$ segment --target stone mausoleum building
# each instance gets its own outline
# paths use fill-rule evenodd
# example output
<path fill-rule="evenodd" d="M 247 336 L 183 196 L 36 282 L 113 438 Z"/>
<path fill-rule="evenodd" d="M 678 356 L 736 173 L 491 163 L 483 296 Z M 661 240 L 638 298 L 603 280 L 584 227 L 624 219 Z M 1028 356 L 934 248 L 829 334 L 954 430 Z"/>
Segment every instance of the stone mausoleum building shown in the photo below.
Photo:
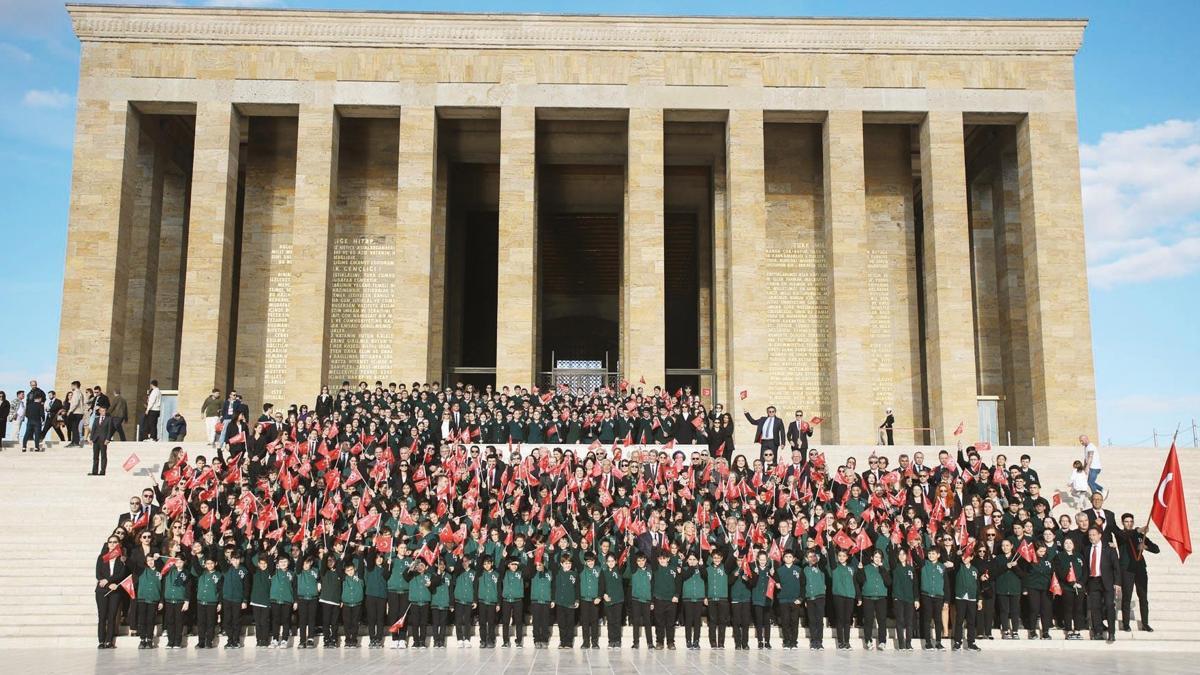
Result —
<path fill-rule="evenodd" d="M 132 400 L 155 378 L 192 420 L 209 389 L 237 387 L 249 404 L 309 402 L 323 383 L 432 380 L 543 386 L 582 374 L 691 387 L 738 413 L 775 404 L 786 421 L 796 407 L 824 418 L 819 443 L 871 443 L 886 406 L 896 410 L 898 443 L 942 441 L 964 420 L 967 439 L 1065 444 L 1097 427 L 1072 75 L 1085 20 L 957 20 L 469 15 L 69 5 L 68 10 L 82 47 L 58 378 L 120 389 Z"/>

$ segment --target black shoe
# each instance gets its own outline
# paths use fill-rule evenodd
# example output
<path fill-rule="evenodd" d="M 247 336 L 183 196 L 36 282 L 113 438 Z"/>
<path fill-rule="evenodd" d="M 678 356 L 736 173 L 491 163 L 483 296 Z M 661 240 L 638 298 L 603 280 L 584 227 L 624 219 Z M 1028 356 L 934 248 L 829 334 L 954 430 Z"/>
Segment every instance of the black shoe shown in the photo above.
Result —
<path fill-rule="evenodd" d="M 956 641 L 952 643 L 951 650 L 954 651 L 959 651 L 962 647 L 961 643 Z"/>
<path fill-rule="evenodd" d="M 1132 632 L 1132 629 L 1129 623 L 1125 622 L 1127 623 L 1122 623 L 1121 626 L 1120 630 L 1123 632 Z"/>
<path fill-rule="evenodd" d="M 1043 632 L 1041 635 L 1041 640 L 1050 640 L 1052 639 L 1051 635 L 1047 632 Z"/>
<path fill-rule="evenodd" d="M 769 641 L 765 641 L 763 644 L 763 648 L 767 650 L 773 649 Z"/>
<path fill-rule="evenodd" d="M 1142 626 L 1141 630 L 1145 632 L 1154 632 L 1154 629 L 1147 623 L 1143 623 Z"/>
<path fill-rule="evenodd" d="M 1113 644 L 1115 641 L 1115 633 L 1111 631 L 1107 634 L 1107 638 L 1106 642 L 1109 644 Z"/>
<path fill-rule="evenodd" d="M 968 645 L 967 645 L 966 649 L 970 651 L 978 652 L 982 651 L 980 647 L 973 643 Z"/>
<path fill-rule="evenodd" d="M 936 643 L 935 641 L 935 649 L 938 650 L 945 650 L 944 646 L 941 641 L 937 641 Z"/>

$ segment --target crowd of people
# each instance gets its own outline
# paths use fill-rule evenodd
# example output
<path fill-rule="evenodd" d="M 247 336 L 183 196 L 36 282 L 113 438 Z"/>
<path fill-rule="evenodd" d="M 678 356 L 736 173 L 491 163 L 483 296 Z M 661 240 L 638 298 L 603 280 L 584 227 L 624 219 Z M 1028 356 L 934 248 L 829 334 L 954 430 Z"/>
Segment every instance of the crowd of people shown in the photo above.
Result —
<path fill-rule="evenodd" d="M 184 647 L 194 633 L 198 648 L 239 648 L 248 623 L 260 648 L 339 647 L 441 648 L 449 643 L 548 648 L 556 626 L 560 649 L 618 647 L 674 649 L 680 627 L 686 649 L 712 648 L 771 649 L 775 631 L 783 649 L 824 649 L 824 626 L 833 627 L 837 649 L 852 649 L 854 626 L 867 649 L 944 649 L 978 650 L 982 640 L 1051 639 L 1055 629 L 1068 639 L 1114 640 L 1122 607 L 1121 630 L 1130 630 L 1131 597 L 1137 590 L 1142 630 L 1149 630 L 1145 554 L 1159 551 L 1130 515 L 1105 510 L 1103 492 L 1090 492 L 1086 508 L 1056 516 L 1028 454 L 1014 461 L 969 447 L 890 457 L 877 453 L 835 464 L 808 442 L 819 419 L 744 416 L 756 428 L 757 460 L 734 451 L 732 415 L 685 388 L 674 392 L 624 383 L 589 391 L 423 385 L 324 389 L 313 404 L 279 411 L 268 405 L 255 420 L 235 392 L 213 394 L 201 410 L 214 453 L 192 457 L 176 447 L 163 465 L 159 483 L 132 498 L 96 559 L 99 648 L 112 648 L 122 614 L 147 650 L 154 647 L 160 625 L 168 649 Z"/>

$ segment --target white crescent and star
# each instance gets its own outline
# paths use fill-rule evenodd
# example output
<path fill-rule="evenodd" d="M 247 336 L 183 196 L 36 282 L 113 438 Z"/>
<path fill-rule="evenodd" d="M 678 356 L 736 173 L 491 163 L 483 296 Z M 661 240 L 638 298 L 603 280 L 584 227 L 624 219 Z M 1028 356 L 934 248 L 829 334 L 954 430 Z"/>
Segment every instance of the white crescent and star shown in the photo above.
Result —
<path fill-rule="evenodd" d="M 1159 485 L 1156 495 L 1156 499 L 1159 505 L 1163 508 L 1167 508 L 1167 505 L 1163 499 L 1163 496 L 1166 488 L 1173 479 L 1173 472 L 1169 472 L 1164 476 Z"/>

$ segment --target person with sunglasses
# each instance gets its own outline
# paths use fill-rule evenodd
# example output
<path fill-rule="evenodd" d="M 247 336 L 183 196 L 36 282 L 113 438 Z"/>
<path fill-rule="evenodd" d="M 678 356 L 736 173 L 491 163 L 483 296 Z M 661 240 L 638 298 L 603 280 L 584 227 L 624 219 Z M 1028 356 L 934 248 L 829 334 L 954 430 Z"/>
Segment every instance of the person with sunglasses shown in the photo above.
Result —
<path fill-rule="evenodd" d="M 145 529 L 137 534 L 137 542 L 129 557 L 129 566 L 136 582 L 136 627 L 140 640 L 139 649 L 154 649 L 155 631 L 157 626 L 158 612 L 162 607 L 159 571 L 162 566 L 159 553 L 154 550 L 152 544 L 152 534 Z"/>
<path fill-rule="evenodd" d="M 106 542 L 105 550 L 98 555 L 96 563 L 96 576 L 97 584 L 95 590 L 98 620 L 98 649 L 115 649 L 115 638 L 117 627 L 117 616 L 123 593 L 119 584 L 126 579 L 129 574 L 125 556 L 121 546 L 121 538 L 114 534 L 109 536 Z"/>

